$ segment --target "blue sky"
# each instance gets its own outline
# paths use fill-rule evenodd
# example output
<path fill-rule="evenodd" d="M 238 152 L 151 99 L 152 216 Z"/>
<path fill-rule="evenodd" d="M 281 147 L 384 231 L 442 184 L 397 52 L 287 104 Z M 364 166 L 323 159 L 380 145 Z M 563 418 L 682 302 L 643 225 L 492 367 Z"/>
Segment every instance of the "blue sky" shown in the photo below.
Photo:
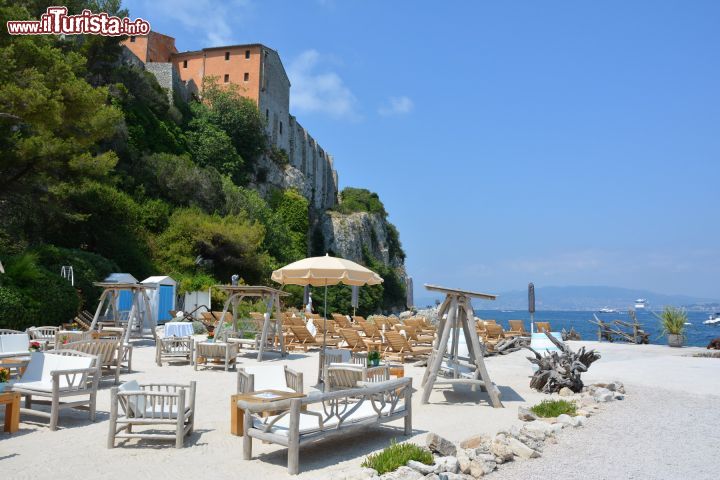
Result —
<path fill-rule="evenodd" d="M 143 16 L 155 30 L 174 36 L 181 51 L 235 43 L 261 42 L 279 51 L 291 79 L 291 110 L 334 157 L 342 186 L 361 186 L 378 192 L 400 231 L 408 268 L 417 286 L 427 282 L 491 292 L 524 288 L 530 280 L 539 285 L 608 285 L 720 298 L 717 278 L 720 270 L 720 50 L 720 1 L 516 1 L 510 2 L 336 1 L 180 1 L 124 2 L 132 17 Z"/>

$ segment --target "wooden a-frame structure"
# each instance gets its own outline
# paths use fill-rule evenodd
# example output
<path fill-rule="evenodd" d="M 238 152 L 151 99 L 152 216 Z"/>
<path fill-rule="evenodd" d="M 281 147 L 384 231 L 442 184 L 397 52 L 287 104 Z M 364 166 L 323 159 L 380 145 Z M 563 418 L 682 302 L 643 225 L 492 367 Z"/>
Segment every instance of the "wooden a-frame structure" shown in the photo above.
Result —
<path fill-rule="evenodd" d="M 234 333 L 238 333 L 238 305 L 244 297 L 259 297 L 265 302 L 266 307 L 257 360 L 262 362 L 264 353 L 268 351 L 278 351 L 283 358 L 287 354 L 283 336 L 280 297 L 285 297 L 291 294 L 269 287 L 240 285 L 236 286 L 226 285 L 216 285 L 215 287 L 227 293 L 228 297 L 223 308 L 221 319 L 215 333 L 217 339 L 224 328 L 224 319 L 231 306 L 233 314 L 232 329 Z M 275 338 L 278 338 L 279 345 L 277 349 L 272 349 L 272 343 Z"/>
<path fill-rule="evenodd" d="M 430 291 L 444 293 L 446 297 L 438 312 L 439 322 L 432 352 L 429 358 L 422 384 L 423 388 L 422 404 L 428 403 L 432 388 L 437 384 L 470 384 L 474 389 L 479 386 L 488 392 L 491 405 L 496 408 L 503 408 L 500 396 L 500 392 L 491 380 L 484 362 L 483 352 L 475 326 L 471 298 L 478 298 L 486 300 L 496 300 L 496 295 L 448 288 L 426 284 L 425 288 Z M 458 354 L 459 338 L 462 329 L 469 357 L 462 357 Z"/>
<path fill-rule="evenodd" d="M 108 302 L 106 309 L 106 318 L 108 312 L 112 312 L 112 320 L 115 327 L 123 326 L 124 320 L 120 318 L 118 306 L 121 291 L 130 291 L 132 299 L 131 310 L 129 311 L 124 341 L 128 342 L 131 336 L 142 337 L 145 329 L 149 329 L 153 339 L 157 341 L 156 332 L 156 321 L 153 316 L 146 290 L 151 290 L 157 288 L 154 286 L 137 283 L 105 282 L 94 282 L 95 286 L 103 288 L 93 320 L 90 327 L 91 331 L 97 330 L 104 304 Z M 142 303 L 144 308 L 140 308 Z"/>

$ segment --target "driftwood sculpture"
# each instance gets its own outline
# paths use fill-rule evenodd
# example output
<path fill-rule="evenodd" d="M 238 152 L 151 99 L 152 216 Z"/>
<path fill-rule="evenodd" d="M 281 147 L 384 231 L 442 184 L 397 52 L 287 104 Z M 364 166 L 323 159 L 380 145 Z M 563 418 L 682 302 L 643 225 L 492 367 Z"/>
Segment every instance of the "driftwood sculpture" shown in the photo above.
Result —
<path fill-rule="evenodd" d="M 505 355 L 522 349 L 529 346 L 530 342 L 530 337 L 514 336 L 516 337 L 506 338 L 501 340 L 496 344 L 494 348 L 494 352 L 490 352 L 490 354 L 496 353 L 501 355 Z"/>
<path fill-rule="evenodd" d="M 584 346 L 575 353 L 565 344 L 546 332 L 546 336 L 559 348 L 561 352 L 547 352 L 543 355 L 528 347 L 536 357 L 527 357 L 530 362 L 537 365 L 539 369 L 534 374 L 530 383 L 530 387 L 544 393 L 554 393 L 566 386 L 577 394 L 584 387 L 581 378 L 581 374 L 587 371 L 590 365 L 600 358 L 600 354 L 594 350 L 586 351 Z"/>
<path fill-rule="evenodd" d="M 711 340 L 707 347 L 707 349 L 711 349 L 720 350 L 720 337 L 718 337 L 712 340 Z"/>
<path fill-rule="evenodd" d="M 581 336 L 580 335 L 574 328 L 575 327 L 571 327 L 570 331 L 567 331 L 567 330 L 563 328 L 561 334 L 563 341 L 577 341 L 581 340 Z"/>

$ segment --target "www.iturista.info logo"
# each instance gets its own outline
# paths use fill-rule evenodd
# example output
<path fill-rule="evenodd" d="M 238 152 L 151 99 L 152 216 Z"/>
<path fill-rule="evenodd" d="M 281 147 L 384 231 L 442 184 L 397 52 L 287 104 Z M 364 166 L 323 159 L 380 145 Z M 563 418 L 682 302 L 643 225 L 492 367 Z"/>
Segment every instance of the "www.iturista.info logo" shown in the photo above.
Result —
<path fill-rule="evenodd" d="M 90 10 L 84 9 L 79 15 L 68 15 L 68 7 L 60 6 L 52 6 L 47 8 L 46 13 L 40 16 L 40 20 L 26 21 L 7 21 L 7 27 L 9 35 L 34 35 L 57 34 L 88 34 L 108 36 L 139 35 L 145 35 L 149 33 L 151 28 L 149 23 L 141 18 L 132 21 L 128 18 L 121 18 L 104 13 L 93 14 Z"/>

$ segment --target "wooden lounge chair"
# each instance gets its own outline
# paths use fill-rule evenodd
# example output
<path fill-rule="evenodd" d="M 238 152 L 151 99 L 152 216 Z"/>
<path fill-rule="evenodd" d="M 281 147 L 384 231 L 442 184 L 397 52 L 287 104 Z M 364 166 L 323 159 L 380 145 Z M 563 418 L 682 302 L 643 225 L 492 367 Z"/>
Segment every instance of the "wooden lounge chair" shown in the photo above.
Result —
<path fill-rule="evenodd" d="M 430 345 L 433 343 L 434 337 L 433 335 L 422 334 L 418 334 L 418 331 L 416 327 L 401 324 L 399 325 L 394 325 L 393 329 L 398 332 L 402 332 L 405 331 L 407 336 L 408 341 L 412 344 L 417 345 L 421 344 L 426 345 Z"/>
<path fill-rule="evenodd" d="M 60 410 L 88 406 L 90 420 L 95 422 L 96 412 L 96 401 L 100 372 L 100 367 L 97 356 L 71 350 L 60 350 L 48 352 L 34 352 L 20 380 L 13 385 L 11 390 L 19 393 L 25 397 L 25 408 L 20 409 L 21 413 L 40 416 L 50 419 L 50 429 L 56 431 Z M 34 397 L 49 399 L 51 407 L 50 412 L 32 409 L 32 401 Z M 88 397 L 83 399 L 64 402 L 60 400 L 69 397 Z"/>
<path fill-rule="evenodd" d="M 351 323 L 345 315 L 337 314 L 333 314 L 333 320 L 335 320 L 341 329 L 344 328 L 351 328 L 360 331 L 363 329 L 359 324 Z"/>
<path fill-rule="evenodd" d="M 549 322 L 535 322 L 535 326 L 537 333 L 539 333 L 552 332 L 551 327 Z"/>
<path fill-rule="evenodd" d="M 373 339 L 373 340 L 381 338 L 380 332 L 376 325 L 370 323 L 363 319 L 357 320 L 358 324 L 361 328 L 366 338 Z"/>
<path fill-rule="evenodd" d="M 483 339 L 483 340 L 489 351 L 493 351 L 495 346 L 505 337 L 505 333 L 501 326 L 497 324 L 486 324 L 486 334 Z"/>
<path fill-rule="evenodd" d="M 383 344 L 381 340 L 375 340 L 360 336 L 357 330 L 350 328 L 346 329 L 340 329 L 340 333 L 346 344 L 345 346 L 341 346 L 340 348 L 345 348 L 350 350 L 353 352 L 364 351 L 368 351 L 368 345 L 379 347 Z"/>
<path fill-rule="evenodd" d="M 138 384 L 135 380 L 111 389 L 111 408 L 107 448 L 114 448 L 116 438 L 128 438 L 174 440 L 176 448 L 182 448 L 186 436 L 192 434 L 194 426 L 194 413 L 196 385 L 195 381 L 191 381 L 189 385 L 173 384 Z M 163 426 L 173 429 L 174 433 L 156 433 L 157 428 Z M 137 432 L 137 427 L 153 427 L 148 431 Z"/>
<path fill-rule="evenodd" d="M 510 330 L 506 332 L 506 336 L 530 336 L 530 333 L 524 328 L 524 324 L 522 320 L 509 320 Z"/>
<path fill-rule="evenodd" d="M 308 348 L 314 347 L 318 348 L 322 346 L 323 342 L 322 334 L 318 337 L 311 334 L 304 325 L 302 326 L 290 325 L 290 329 L 294 337 L 290 339 L 287 345 L 288 349 L 295 349 L 300 348 L 307 352 Z M 328 337 L 325 341 L 326 345 L 336 345 L 340 341 Z"/>
<path fill-rule="evenodd" d="M 430 354 L 432 351 L 432 347 L 413 347 L 403 335 L 395 331 L 385 331 L 385 337 L 389 347 L 384 353 L 383 356 L 388 359 L 399 361 L 404 364 L 405 359 Z"/>

